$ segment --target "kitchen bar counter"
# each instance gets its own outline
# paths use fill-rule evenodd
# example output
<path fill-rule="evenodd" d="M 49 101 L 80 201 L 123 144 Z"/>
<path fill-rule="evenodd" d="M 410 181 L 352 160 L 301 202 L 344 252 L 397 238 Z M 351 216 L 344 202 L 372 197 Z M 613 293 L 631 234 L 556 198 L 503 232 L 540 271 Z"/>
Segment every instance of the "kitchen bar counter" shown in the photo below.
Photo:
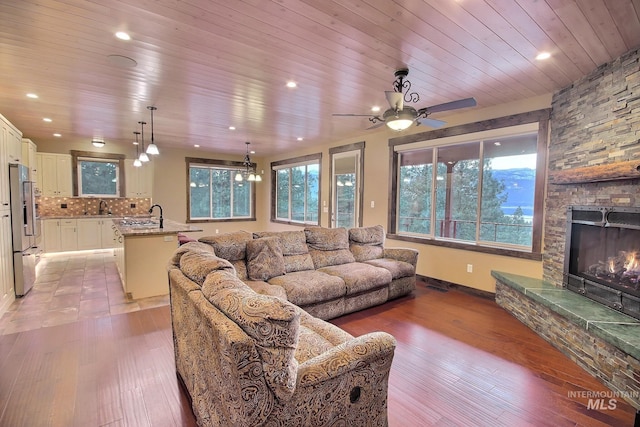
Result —
<path fill-rule="evenodd" d="M 123 289 L 128 298 L 135 299 L 164 295 L 169 293 L 166 267 L 171 257 L 179 245 L 178 238 L 178 233 L 203 231 L 197 227 L 165 219 L 163 229 L 159 229 L 159 220 L 152 218 L 126 218 L 113 220 L 116 227 L 117 243 L 115 250 L 116 261 L 122 283 Z"/>

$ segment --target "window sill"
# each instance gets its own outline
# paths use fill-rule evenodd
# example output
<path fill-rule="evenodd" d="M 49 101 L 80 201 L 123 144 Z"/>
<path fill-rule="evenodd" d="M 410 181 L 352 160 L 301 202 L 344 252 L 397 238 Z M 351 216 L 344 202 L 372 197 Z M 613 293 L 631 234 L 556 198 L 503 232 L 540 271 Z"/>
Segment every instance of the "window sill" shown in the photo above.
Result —
<path fill-rule="evenodd" d="M 386 234 L 387 239 L 403 241 L 427 245 L 437 246 L 490 254 L 538 261 L 542 261 L 542 254 L 540 253 L 525 252 L 512 249 L 499 248 L 497 247 L 481 246 L 470 243 L 462 243 L 430 239 L 417 237 L 394 234 Z"/>

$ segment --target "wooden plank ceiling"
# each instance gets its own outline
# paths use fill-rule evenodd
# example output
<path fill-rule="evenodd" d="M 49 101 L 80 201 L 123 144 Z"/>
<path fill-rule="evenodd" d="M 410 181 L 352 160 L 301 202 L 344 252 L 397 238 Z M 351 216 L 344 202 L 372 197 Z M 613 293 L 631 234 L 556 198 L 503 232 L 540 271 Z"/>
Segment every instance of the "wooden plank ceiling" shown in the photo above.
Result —
<path fill-rule="evenodd" d="M 332 117 L 332 113 L 369 114 L 373 105 L 388 108 L 383 91 L 392 89 L 395 69 L 408 66 L 412 90 L 420 94 L 418 108 L 473 96 L 484 107 L 554 92 L 640 44 L 639 0 L 322 0 L 107 0 L 5 0 L 0 3 L 0 112 L 34 141 L 88 141 L 97 136 L 112 144 L 130 144 L 141 120 L 150 121 L 148 106 L 157 106 L 154 116 L 154 138 L 159 147 L 191 147 L 198 143 L 202 150 L 243 154 L 247 140 L 260 155 L 282 153 L 304 144 L 315 144 L 366 134 L 367 117 Z M 132 39 L 124 42 L 113 35 L 118 31 L 127 31 Z M 541 50 L 552 53 L 545 62 L 534 59 Z M 293 90 L 284 86 L 290 79 L 299 85 Z M 26 93 L 37 93 L 39 99 L 27 99 Z M 446 113 L 435 113 L 432 118 L 444 119 Z M 148 142 L 149 124 L 144 128 Z"/>

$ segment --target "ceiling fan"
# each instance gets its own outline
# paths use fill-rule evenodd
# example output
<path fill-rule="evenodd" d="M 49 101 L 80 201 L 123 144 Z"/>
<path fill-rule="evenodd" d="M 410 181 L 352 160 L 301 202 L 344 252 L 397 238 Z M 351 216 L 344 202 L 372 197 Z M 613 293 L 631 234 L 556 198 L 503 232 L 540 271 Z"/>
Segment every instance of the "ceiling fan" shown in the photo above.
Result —
<path fill-rule="evenodd" d="M 419 101 L 419 95 L 415 92 L 410 92 L 411 88 L 411 83 L 406 79 L 409 71 L 406 67 L 398 70 L 394 73 L 396 78 L 393 84 L 393 91 L 385 91 L 385 95 L 390 107 L 381 116 L 377 115 L 353 114 L 333 114 L 333 116 L 360 117 L 368 117 L 373 124 L 368 130 L 380 127 L 385 124 L 392 130 L 401 131 L 410 127 L 414 122 L 418 125 L 422 124 L 435 128 L 442 127 L 447 122 L 427 117 L 433 113 L 476 106 L 476 101 L 473 97 L 422 108 L 416 109 L 410 106 L 404 105 L 405 101 L 414 103 Z"/>

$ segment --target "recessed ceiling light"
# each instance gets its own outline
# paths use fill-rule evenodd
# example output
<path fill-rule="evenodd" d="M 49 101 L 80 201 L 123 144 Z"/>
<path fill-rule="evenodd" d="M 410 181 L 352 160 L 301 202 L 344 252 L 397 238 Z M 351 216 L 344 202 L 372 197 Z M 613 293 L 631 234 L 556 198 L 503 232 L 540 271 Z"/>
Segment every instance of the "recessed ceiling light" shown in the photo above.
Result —
<path fill-rule="evenodd" d="M 45 122 L 49 122 L 48 123 L 52 122 L 52 119 L 50 118 L 45 118 L 47 117 L 43 118 L 44 123 Z"/>
<path fill-rule="evenodd" d="M 28 93 L 25 95 L 29 98 L 36 99 L 38 98 L 38 95 L 34 93 Z"/>
<path fill-rule="evenodd" d="M 299 137 L 298 136 L 297 141 L 303 141 L 304 138 L 303 137 Z"/>
<path fill-rule="evenodd" d="M 293 81 L 288 81 L 286 84 L 287 87 L 290 88 L 295 88 L 297 87 L 297 83 Z"/>
<path fill-rule="evenodd" d="M 121 31 L 115 33 L 115 36 L 119 39 L 127 41 L 131 39 L 130 35 L 128 33 Z"/>
<path fill-rule="evenodd" d="M 251 149 L 250 154 L 255 154 L 256 153 L 253 149 L 252 151 Z"/>
<path fill-rule="evenodd" d="M 373 106 L 371 109 L 372 112 L 379 112 L 381 109 L 381 107 L 377 106 Z"/>
<path fill-rule="evenodd" d="M 229 130 L 236 130 L 236 127 L 232 126 L 229 126 Z"/>
<path fill-rule="evenodd" d="M 62 135 L 58 133 L 54 133 L 53 136 L 56 137 L 61 137 Z"/>
<path fill-rule="evenodd" d="M 550 58 L 551 56 L 552 55 L 548 52 L 541 52 L 536 56 L 536 60 L 545 60 Z"/>
<path fill-rule="evenodd" d="M 194 146 L 195 148 L 199 148 L 201 146 L 199 144 L 195 144 Z"/>

